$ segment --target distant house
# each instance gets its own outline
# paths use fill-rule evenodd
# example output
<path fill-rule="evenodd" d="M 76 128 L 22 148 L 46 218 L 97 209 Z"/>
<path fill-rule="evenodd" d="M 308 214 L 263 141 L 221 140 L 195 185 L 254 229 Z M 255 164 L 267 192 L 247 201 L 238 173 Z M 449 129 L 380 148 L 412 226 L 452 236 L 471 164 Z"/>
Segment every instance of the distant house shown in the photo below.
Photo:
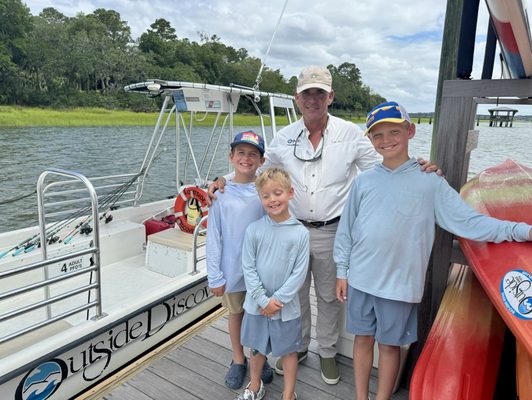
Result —
<path fill-rule="evenodd" d="M 504 126 L 507 127 L 512 127 L 514 117 L 518 110 L 507 107 L 499 107 L 493 108 L 488 110 L 490 114 L 489 126 L 500 127 Z"/>

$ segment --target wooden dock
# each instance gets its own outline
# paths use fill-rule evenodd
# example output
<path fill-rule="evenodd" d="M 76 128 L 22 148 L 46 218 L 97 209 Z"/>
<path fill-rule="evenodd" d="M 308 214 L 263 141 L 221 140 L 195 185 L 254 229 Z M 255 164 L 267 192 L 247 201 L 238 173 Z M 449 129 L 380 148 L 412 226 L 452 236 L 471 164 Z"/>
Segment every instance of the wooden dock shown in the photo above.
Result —
<path fill-rule="evenodd" d="M 235 399 L 240 391 L 233 391 L 224 386 L 224 378 L 231 360 L 231 350 L 227 324 L 226 311 L 222 308 L 204 320 L 178 336 L 87 392 L 77 399 L 90 400 L 96 399 L 117 400 L 180 400 Z M 340 382 L 336 385 L 326 385 L 321 378 L 314 328 L 308 358 L 300 364 L 296 389 L 298 399 L 305 400 L 354 400 L 354 380 L 352 366 L 352 360 L 341 355 L 337 356 L 341 372 Z M 266 385 L 266 399 L 280 399 L 283 385 L 283 377 L 275 374 L 273 383 Z M 408 390 L 401 388 L 393 395 L 392 400 L 408 400 Z M 376 371 L 374 368 L 370 385 L 372 398 L 377 389 Z M 269 361 L 273 367 L 275 359 L 270 356 Z M 315 319 L 316 306 L 313 306 L 313 319 Z M 245 382 L 249 382 L 249 369 Z"/>

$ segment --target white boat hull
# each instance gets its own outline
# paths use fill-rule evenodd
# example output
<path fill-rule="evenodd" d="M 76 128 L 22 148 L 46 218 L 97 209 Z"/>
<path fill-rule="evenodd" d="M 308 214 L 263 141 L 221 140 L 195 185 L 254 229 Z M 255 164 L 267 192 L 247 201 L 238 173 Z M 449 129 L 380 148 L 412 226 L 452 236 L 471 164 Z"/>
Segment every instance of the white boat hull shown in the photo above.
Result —
<path fill-rule="evenodd" d="M 219 298 L 212 297 L 209 292 L 204 264 L 200 264 L 197 272 L 193 274 L 191 262 L 183 258 L 179 261 L 173 258 L 156 258 L 155 262 L 165 264 L 166 270 L 173 268 L 178 274 L 165 273 L 165 268 L 149 268 L 154 262 L 147 255 L 144 225 L 139 222 L 168 206 L 168 200 L 117 211 L 114 221 L 101 228 L 100 236 L 102 252 L 102 301 L 103 317 L 87 319 L 85 312 L 71 316 L 62 321 L 0 344 L 0 399 L 65 399 L 73 397 L 179 331 L 195 320 L 210 312 L 220 304 Z M 25 314 L 0 328 L 0 334 L 9 334 L 23 326 L 45 318 L 45 309 Z M 8 256 L 0 261 L 0 271 L 12 268 L 18 264 L 31 262 L 40 257 L 40 250 L 14 257 Z M 28 280 L 39 280 L 38 272 L 31 272 L 31 277 L 9 277 L 0 283 L 1 293 Z M 51 254 L 75 250 L 89 240 L 80 236 L 67 246 L 59 244 L 48 247 Z M 89 263 L 85 256 L 64 263 L 68 270 L 88 267 Z M 0 247 L 7 247 L 20 236 L 20 231 L 0 235 Z M 188 242 L 193 236 L 173 229 L 161 232 L 167 237 L 179 237 L 181 241 Z M 8 303 L 0 301 L 0 313 L 29 299 L 29 294 Z M 73 283 L 62 283 L 51 294 L 58 294 L 86 277 L 73 278 Z M 59 263 L 50 267 L 50 278 L 68 271 Z M 178 250 L 169 246 L 168 253 L 174 258 L 177 250 L 186 255 L 190 252 L 186 246 Z M 86 294 L 73 297 L 68 302 L 86 302 Z M 63 311 L 61 304 L 52 307 L 53 315 Z M 24 230 L 23 235 L 31 234 L 32 230 Z M 162 245 L 157 243 L 160 254 Z"/>

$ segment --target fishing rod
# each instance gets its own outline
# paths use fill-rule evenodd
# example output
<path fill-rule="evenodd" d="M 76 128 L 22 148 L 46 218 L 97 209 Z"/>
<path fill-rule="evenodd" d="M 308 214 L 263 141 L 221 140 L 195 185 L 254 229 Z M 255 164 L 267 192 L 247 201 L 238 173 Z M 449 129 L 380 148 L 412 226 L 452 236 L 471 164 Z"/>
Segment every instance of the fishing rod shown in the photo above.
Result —
<path fill-rule="evenodd" d="M 109 203 L 110 205 L 104 213 L 100 216 L 99 220 L 105 219 L 105 223 L 109 223 L 112 219 L 112 216 L 108 216 L 107 213 L 116 209 L 115 204 L 135 181 L 141 173 L 138 173 L 125 183 L 112 192 L 103 197 L 100 206 L 101 209 L 105 208 Z M 89 214 L 84 220 L 79 222 L 63 239 L 56 240 L 60 243 L 68 244 L 77 233 L 88 234 L 93 231 L 89 224 L 92 218 L 92 214 Z M 76 218 L 70 218 L 70 222 L 64 224 L 62 228 L 55 232 L 57 233 L 80 216 L 86 214 L 90 208 L 90 206 L 86 206 L 85 208 L 78 211 Z M 40 238 L 36 241 L 40 243 Z"/>
<path fill-rule="evenodd" d="M 45 236 L 49 245 L 58 241 L 66 244 L 72 240 L 67 237 L 62 240 L 54 240 L 53 236 L 69 225 L 75 220 L 86 213 L 90 210 L 90 206 L 86 206 L 73 213 L 66 220 L 58 221 L 50 227 L 46 229 Z M 114 210 L 113 206 L 131 185 L 142 175 L 146 172 L 146 167 L 144 167 L 128 181 L 106 196 L 101 204 L 102 208 L 114 200 L 111 206 L 105 211 L 100 220 L 105 216 L 107 224 L 113 219 L 106 216 L 107 213 Z M 22 252 L 28 253 L 40 245 L 40 234 L 38 233 L 7 250 L 0 253 L 0 259 L 14 251 L 12 256 L 16 256 Z M 84 224 L 78 224 L 69 234 L 75 235 L 76 229 L 79 229 Z M 153 158 L 152 162 L 159 158 L 165 150 L 161 150 Z M 83 221 L 87 224 L 92 216 L 90 216 Z M 23 197 L 27 197 L 32 194 L 28 194 Z"/>
<path fill-rule="evenodd" d="M 110 203 L 112 204 L 108 208 L 99 218 L 100 222 L 105 217 L 105 223 L 112 221 L 112 216 L 107 216 L 107 213 L 116 209 L 114 206 L 116 202 L 120 199 L 127 189 L 131 186 L 141 173 L 140 172 L 129 181 L 124 184 L 116 191 L 110 194 L 109 198 L 104 200 L 102 203 L 102 208 L 106 206 Z M 75 235 L 79 233 L 83 234 L 84 233 L 88 234 L 93 230 L 88 225 L 92 219 L 92 215 L 89 215 L 85 220 L 80 222 L 72 231 L 68 233 L 62 241 L 64 244 L 68 244 L 72 240 Z"/>
<path fill-rule="evenodd" d="M 72 213 L 66 220 L 58 221 L 48 228 L 46 230 L 46 234 L 45 236 L 49 244 L 55 243 L 57 241 L 62 242 L 58 238 L 54 239 L 55 235 L 69 225 L 75 220 L 81 216 L 86 214 L 91 207 L 87 206 Z M 106 214 L 114 209 L 112 208 L 116 202 L 143 172 L 142 170 L 135 175 L 127 182 L 122 185 L 116 190 L 108 194 L 103 200 L 102 207 L 112 202 L 112 204 L 106 212 L 101 216 L 100 221 L 104 216 L 106 219 L 106 223 L 110 222 Z M 28 253 L 40 245 L 40 234 L 38 233 L 31 237 L 12 247 L 11 248 L 0 253 L 0 259 L 13 251 L 12 256 L 16 256 L 22 252 Z M 86 218 L 82 223 L 78 224 L 69 234 L 70 235 L 90 220 Z"/>

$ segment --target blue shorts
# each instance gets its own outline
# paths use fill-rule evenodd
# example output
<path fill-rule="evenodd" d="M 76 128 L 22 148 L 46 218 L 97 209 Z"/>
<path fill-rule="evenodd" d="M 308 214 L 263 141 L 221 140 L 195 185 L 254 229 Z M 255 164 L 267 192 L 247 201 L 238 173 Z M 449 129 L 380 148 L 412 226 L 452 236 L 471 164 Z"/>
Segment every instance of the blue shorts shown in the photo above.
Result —
<path fill-rule="evenodd" d="M 393 346 L 400 346 L 412 343 L 417 341 L 417 304 L 404 302 L 381 298 L 358 290 L 348 285 L 347 315 L 346 328 L 348 332 L 356 335 L 373 336 L 378 343 Z"/>
<path fill-rule="evenodd" d="M 255 315 L 244 312 L 244 315 L 241 328 L 241 344 L 252 349 L 257 351 L 266 356 L 270 353 L 275 357 L 280 357 L 293 352 L 297 352 L 302 346 L 301 325 L 300 317 L 286 322 L 279 319 L 273 319 L 260 315 Z"/>

